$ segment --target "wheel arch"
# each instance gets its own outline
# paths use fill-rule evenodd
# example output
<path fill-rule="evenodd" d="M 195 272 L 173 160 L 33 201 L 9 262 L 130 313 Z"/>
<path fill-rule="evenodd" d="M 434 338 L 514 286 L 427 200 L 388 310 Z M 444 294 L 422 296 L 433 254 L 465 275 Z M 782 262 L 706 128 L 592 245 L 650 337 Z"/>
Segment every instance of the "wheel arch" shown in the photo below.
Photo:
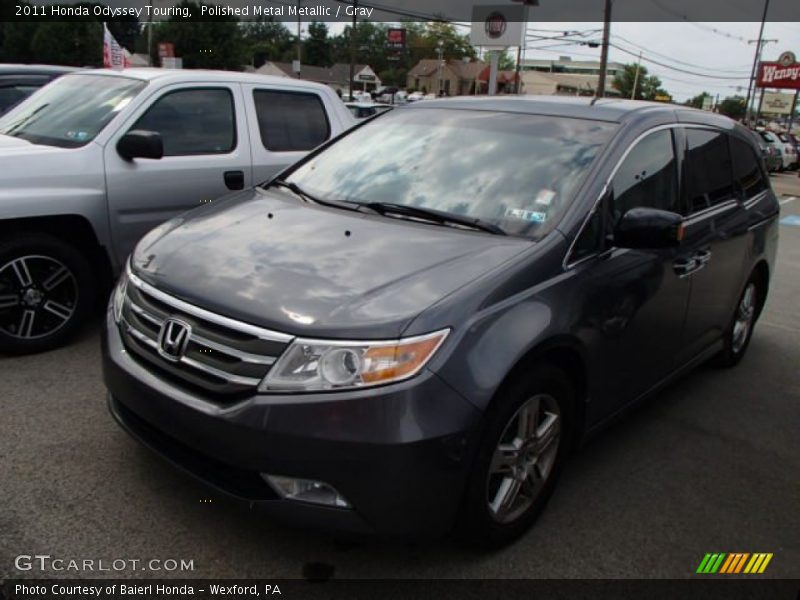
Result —
<path fill-rule="evenodd" d="M 0 220 L 0 236 L 6 237 L 36 233 L 49 235 L 73 247 L 84 255 L 97 275 L 98 283 L 98 289 L 103 290 L 110 286 L 113 278 L 113 269 L 107 249 L 101 244 L 90 221 L 83 216 L 75 214 L 65 214 L 48 216 L 15 218 Z"/>
<path fill-rule="evenodd" d="M 504 387 L 509 381 L 515 378 L 524 376 L 524 372 L 534 364 L 547 363 L 563 371 L 574 387 L 575 394 L 574 419 L 573 446 L 577 446 L 583 436 L 585 429 L 586 404 L 588 400 L 588 375 L 586 351 L 582 343 L 576 338 L 569 336 L 557 336 L 540 342 L 526 351 L 511 368 L 503 379 L 490 403 L 494 403 Z"/>

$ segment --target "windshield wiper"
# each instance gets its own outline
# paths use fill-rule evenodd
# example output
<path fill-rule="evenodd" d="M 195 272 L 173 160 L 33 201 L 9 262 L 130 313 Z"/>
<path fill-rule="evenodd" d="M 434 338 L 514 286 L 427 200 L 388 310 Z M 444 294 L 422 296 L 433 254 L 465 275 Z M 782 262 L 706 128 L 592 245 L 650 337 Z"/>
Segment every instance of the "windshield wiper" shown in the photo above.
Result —
<path fill-rule="evenodd" d="M 358 203 L 346 201 L 338 201 L 323 199 L 316 196 L 306 191 L 294 182 L 290 182 L 282 179 L 275 179 L 269 185 L 274 185 L 288 189 L 296 195 L 307 201 L 324 206 L 343 209 L 357 212 L 361 209 Z"/>
<path fill-rule="evenodd" d="M 45 103 L 35 109 L 30 113 L 24 116 L 8 125 L 4 133 L 6 135 L 15 137 L 19 137 L 20 132 L 19 131 L 21 127 L 32 120 L 36 115 L 49 106 L 49 103 Z"/>
<path fill-rule="evenodd" d="M 383 215 L 391 213 L 425 220 L 444 225 L 451 224 L 483 231 L 499 235 L 508 235 L 503 229 L 492 223 L 476 218 L 462 216 L 429 208 L 385 202 L 369 202 L 362 205 Z"/>

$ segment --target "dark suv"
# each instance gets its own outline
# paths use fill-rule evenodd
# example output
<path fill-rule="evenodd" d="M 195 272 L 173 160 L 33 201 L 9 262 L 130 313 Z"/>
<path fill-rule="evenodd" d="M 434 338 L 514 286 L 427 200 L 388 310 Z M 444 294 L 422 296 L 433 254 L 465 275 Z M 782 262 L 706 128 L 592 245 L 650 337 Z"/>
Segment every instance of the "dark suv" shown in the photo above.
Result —
<path fill-rule="evenodd" d="M 114 292 L 106 318 L 104 368 L 111 412 L 127 431 L 180 466 L 219 489 L 311 526 L 414 537 L 444 533 L 459 523 L 459 531 L 489 544 L 510 541 L 531 524 L 551 493 L 571 447 L 622 410 L 708 359 L 730 366 L 741 360 L 765 300 L 777 246 L 779 208 L 750 132 L 725 117 L 680 107 L 626 101 L 518 97 L 429 101 L 393 111 L 341 135 L 267 183 L 165 223 L 141 240 Z"/>

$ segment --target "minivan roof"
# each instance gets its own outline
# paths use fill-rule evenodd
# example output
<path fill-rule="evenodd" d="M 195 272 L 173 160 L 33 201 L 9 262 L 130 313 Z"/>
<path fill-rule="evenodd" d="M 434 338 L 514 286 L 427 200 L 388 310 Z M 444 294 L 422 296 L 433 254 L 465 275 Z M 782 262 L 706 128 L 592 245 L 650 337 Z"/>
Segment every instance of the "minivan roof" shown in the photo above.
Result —
<path fill-rule="evenodd" d="M 497 111 L 570 117 L 619 122 L 633 115 L 645 115 L 668 114 L 672 120 L 676 120 L 676 110 L 695 110 L 664 103 L 610 98 L 597 99 L 594 103 L 592 97 L 543 96 L 545 95 L 502 95 L 496 96 L 442 98 L 413 104 L 409 108 L 429 107 Z M 696 110 L 701 115 L 711 115 L 702 111 Z"/>

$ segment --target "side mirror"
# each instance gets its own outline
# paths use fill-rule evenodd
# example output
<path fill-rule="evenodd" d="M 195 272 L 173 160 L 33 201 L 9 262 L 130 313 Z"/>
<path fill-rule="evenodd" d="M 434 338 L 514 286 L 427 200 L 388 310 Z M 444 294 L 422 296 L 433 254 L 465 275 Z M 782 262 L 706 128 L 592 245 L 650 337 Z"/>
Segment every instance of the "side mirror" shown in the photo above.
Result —
<path fill-rule="evenodd" d="M 163 142 L 161 136 L 158 132 L 143 130 L 132 130 L 127 133 L 121 138 L 117 144 L 117 151 L 120 156 L 126 160 L 131 160 L 135 158 L 160 159 L 164 156 L 163 147 Z"/>
<path fill-rule="evenodd" d="M 651 208 L 633 208 L 625 213 L 619 221 L 614 232 L 614 244 L 620 248 L 646 249 L 667 248 L 677 246 L 682 241 L 684 233 L 683 217 L 677 213 Z"/>

